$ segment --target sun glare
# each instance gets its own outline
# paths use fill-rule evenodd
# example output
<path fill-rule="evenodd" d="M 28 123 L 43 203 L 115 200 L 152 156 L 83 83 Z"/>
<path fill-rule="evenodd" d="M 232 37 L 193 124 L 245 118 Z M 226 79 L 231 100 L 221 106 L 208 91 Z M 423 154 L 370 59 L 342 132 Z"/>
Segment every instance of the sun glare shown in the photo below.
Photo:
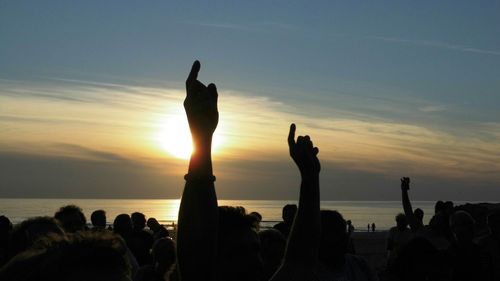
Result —
<path fill-rule="evenodd" d="M 182 159 L 189 159 L 193 150 L 191 135 L 187 119 L 183 113 L 182 114 L 172 115 L 164 120 L 160 121 L 159 130 L 156 138 L 160 147 L 174 157 Z M 217 131 L 213 138 L 212 153 L 216 155 L 222 143 L 222 139 Z"/>

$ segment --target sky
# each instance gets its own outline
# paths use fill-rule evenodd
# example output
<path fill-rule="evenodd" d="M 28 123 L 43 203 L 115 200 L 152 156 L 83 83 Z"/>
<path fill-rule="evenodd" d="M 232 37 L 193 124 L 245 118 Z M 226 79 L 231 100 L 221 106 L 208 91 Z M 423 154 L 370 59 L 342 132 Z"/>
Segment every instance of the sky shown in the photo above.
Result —
<path fill-rule="evenodd" d="M 500 193 L 500 1 L 90 1 L 0 1 L 0 197 L 71 198 L 180 198 L 184 182 L 183 177 L 187 170 L 190 140 L 182 104 L 185 95 L 184 82 L 194 60 L 201 60 L 200 81 L 216 83 L 219 93 L 220 122 L 216 132 L 213 157 L 218 197 L 224 199 L 297 199 L 300 180 L 298 172 L 288 155 L 286 139 L 290 122 L 297 123 L 297 134 L 309 134 L 320 151 L 322 200 L 400 200 L 399 177 L 412 177 L 411 198 L 417 200 L 498 201 Z"/>

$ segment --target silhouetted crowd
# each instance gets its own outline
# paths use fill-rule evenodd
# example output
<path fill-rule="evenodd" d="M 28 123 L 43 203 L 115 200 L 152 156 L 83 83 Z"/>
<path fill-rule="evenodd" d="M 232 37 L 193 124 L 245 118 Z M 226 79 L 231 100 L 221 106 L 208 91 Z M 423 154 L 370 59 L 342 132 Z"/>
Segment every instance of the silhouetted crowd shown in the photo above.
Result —
<path fill-rule="evenodd" d="M 485 215 L 486 231 L 477 231 L 478 220 L 465 210 L 455 207 L 452 202 L 437 201 L 434 214 L 428 225 L 423 224 L 424 212 L 420 209 L 413 210 L 409 196 L 410 178 L 401 178 L 402 205 L 404 212 L 396 216 L 396 225 L 387 234 L 387 263 L 385 268 L 376 272 L 363 257 L 355 254 L 354 227 L 337 210 L 320 210 L 320 162 L 318 158 L 319 149 L 314 146 L 309 135 L 295 137 L 296 125 L 292 124 L 289 131 L 288 144 L 290 157 L 297 167 L 301 177 L 298 205 L 286 205 L 283 209 L 283 221 L 268 229 L 261 228 L 262 217 L 258 212 L 247 213 L 243 207 L 231 206 L 218 206 L 214 183 L 216 179 L 212 170 L 211 143 L 219 118 L 217 106 L 218 94 L 215 84 L 204 85 L 197 79 L 201 64 L 196 60 L 186 81 L 186 97 L 184 105 L 193 140 L 194 151 L 191 157 L 179 211 L 177 233 L 171 233 L 154 218 L 147 219 L 143 213 L 121 214 L 114 219 L 112 227 L 106 225 L 106 213 L 102 210 L 94 211 L 91 216 L 92 227 L 88 227 L 84 214 L 78 206 L 70 205 L 62 207 L 51 217 L 34 217 L 13 226 L 7 217 L 0 216 L 0 281 L 71 280 L 132 280 L 137 281 L 182 280 L 252 281 L 311 280 L 325 281 L 372 280 L 404 281 L 411 280 L 500 280 L 500 211 L 493 211 Z"/>

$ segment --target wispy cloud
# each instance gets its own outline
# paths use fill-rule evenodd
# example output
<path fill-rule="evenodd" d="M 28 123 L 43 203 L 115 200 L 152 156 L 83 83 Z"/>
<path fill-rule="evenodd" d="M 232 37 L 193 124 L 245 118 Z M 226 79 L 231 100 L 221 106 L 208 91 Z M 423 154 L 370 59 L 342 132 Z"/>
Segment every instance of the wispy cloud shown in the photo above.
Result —
<path fill-rule="evenodd" d="M 283 161 L 287 158 L 285 137 L 290 123 L 297 122 L 299 134 L 309 133 L 320 148 L 322 160 L 371 173 L 388 174 L 398 170 L 412 171 L 417 174 L 461 178 L 486 177 L 499 180 L 500 124 L 493 122 L 484 123 L 478 122 L 466 129 L 448 130 L 431 123 L 419 123 L 405 122 L 403 118 L 378 118 L 365 113 L 361 116 L 355 112 L 333 112 L 329 104 L 322 106 L 295 106 L 267 97 L 220 89 L 220 105 L 221 119 L 217 133 L 225 138 L 224 147 L 217 159 L 238 161 L 271 159 Z M 0 134 L 0 143 L 21 146 L 30 145 L 40 150 L 48 149 L 46 143 L 69 143 L 53 153 L 80 155 L 84 158 L 111 159 L 123 159 L 114 157 L 129 154 L 151 160 L 160 157 L 166 157 L 154 140 L 155 133 L 170 116 L 183 114 L 182 103 L 184 91 L 180 89 L 165 89 L 68 80 L 64 86 L 16 85 L 9 84 L 9 88 L 19 95 L 4 95 L 4 88 L 0 87 L 0 127 L 9 129 L 9 134 Z M 422 114 L 439 113 L 448 110 L 447 105 L 413 101 L 414 111 Z M 405 104 L 406 100 L 393 100 L 382 109 L 399 108 Z M 87 103 L 64 98 L 69 95 L 84 96 Z M 63 98 L 58 100 L 45 96 L 44 92 L 55 93 Z M 377 107 L 375 100 L 371 99 L 371 107 Z M 404 109 L 398 114 L 407 115 L 408 111 Z M 383 104 L 387 104 L 389 100 L 383 99 Z M 33 94 L 35 88 L 38 94 Z"/>
<path fill-rule="evenodd" d="M 367 36 L 366 39 L 372 39 L 390 42 L 407 44 L 430 47 L 446 49 L 463 52 L 467 52 L 488 55 L 500 56 L 500 50 L 495 50 L 483 49 L 464 45 L 447 43 L 447 42 L 434 41 L 430 40 L 420 40 L 399 38 L 395 37 L 375 36 Z"/>
<path fill-rule="evenodd" d="M 447 110 L 447 107 L 443 105 L 427 105 L 419 108 L 420 111 L 425 112 L 430 112 L 428 113 L 435 112 L 441 112 Z"/>
<path fill-rule="evenodd" d="M 208 22 L 186 21 L 181 22 L 190 25 L 194 25 L 204 27 L 220 29 L 226 29 L 244 31 L 252 32 L 261 31 L 268 31 L 269 29 L 280 30 L 294 30 L 298 28 L 292 24 L 276 22 L 268 21 L 255 22 L 251 23 L 240 23 L 218 22 L 219 23 L 213 22 Z"/>

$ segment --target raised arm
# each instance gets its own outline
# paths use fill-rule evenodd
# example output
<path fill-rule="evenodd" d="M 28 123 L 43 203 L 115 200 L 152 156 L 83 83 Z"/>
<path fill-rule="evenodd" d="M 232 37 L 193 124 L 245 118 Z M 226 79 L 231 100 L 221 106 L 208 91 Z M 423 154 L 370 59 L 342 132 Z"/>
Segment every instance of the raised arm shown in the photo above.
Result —
<path fill-rule="evenodd" d="M 214 280 L 214 262 L 216 257 L 218 216 L 217 201 L 214 185 L 215 178 L 212 171 L 211 148 L 213 134 L 217 126 L 219 117 L 217 107 L 218 94 L 214 84 L 206 86 L 196 79 L 200 68 L 200 63 L 195 61 L 186 82 L 186 89 L 187 95 L 184 101 L 184 106 L 189 124 L 194 148 L 190 161 L 188 172 L 185 177 L 186 182 L 181 200 L 178 219 L 177 252 L 180 277 L 183 281 L 200 280 Z"/>
<path fill-rule="evenodd" d="M 278 271 L 272 279 L 273 281 L 282 280 L 311 280 L 313 269 L 318 262 L 319 244 L 321 232 L 320 209 L 320 200 L 319 181 L 320 163 L 317 157 L 318 152 L 318 148 L 314 147 L 309 136 L 299 136 L 295 142 L 295 124 L 291 124 L 288 140 L 290 155 L 298 167 L 301 175 L 301 180 L 299 204 L 298 209 L 290 234 L 282 267 Z"/>
<path fill-rule="evenodd" d="M 409 197 L 408 192 L 410 184 L 410 178 L 408 177 L 404 177 L 400 179 L 402 180 L 401 181 L 402 201 L 404 212 L 409 224 L 412 231 L 416 231 L 422 227 L 423 227 L 422 223 L 415 217 Z"/>

